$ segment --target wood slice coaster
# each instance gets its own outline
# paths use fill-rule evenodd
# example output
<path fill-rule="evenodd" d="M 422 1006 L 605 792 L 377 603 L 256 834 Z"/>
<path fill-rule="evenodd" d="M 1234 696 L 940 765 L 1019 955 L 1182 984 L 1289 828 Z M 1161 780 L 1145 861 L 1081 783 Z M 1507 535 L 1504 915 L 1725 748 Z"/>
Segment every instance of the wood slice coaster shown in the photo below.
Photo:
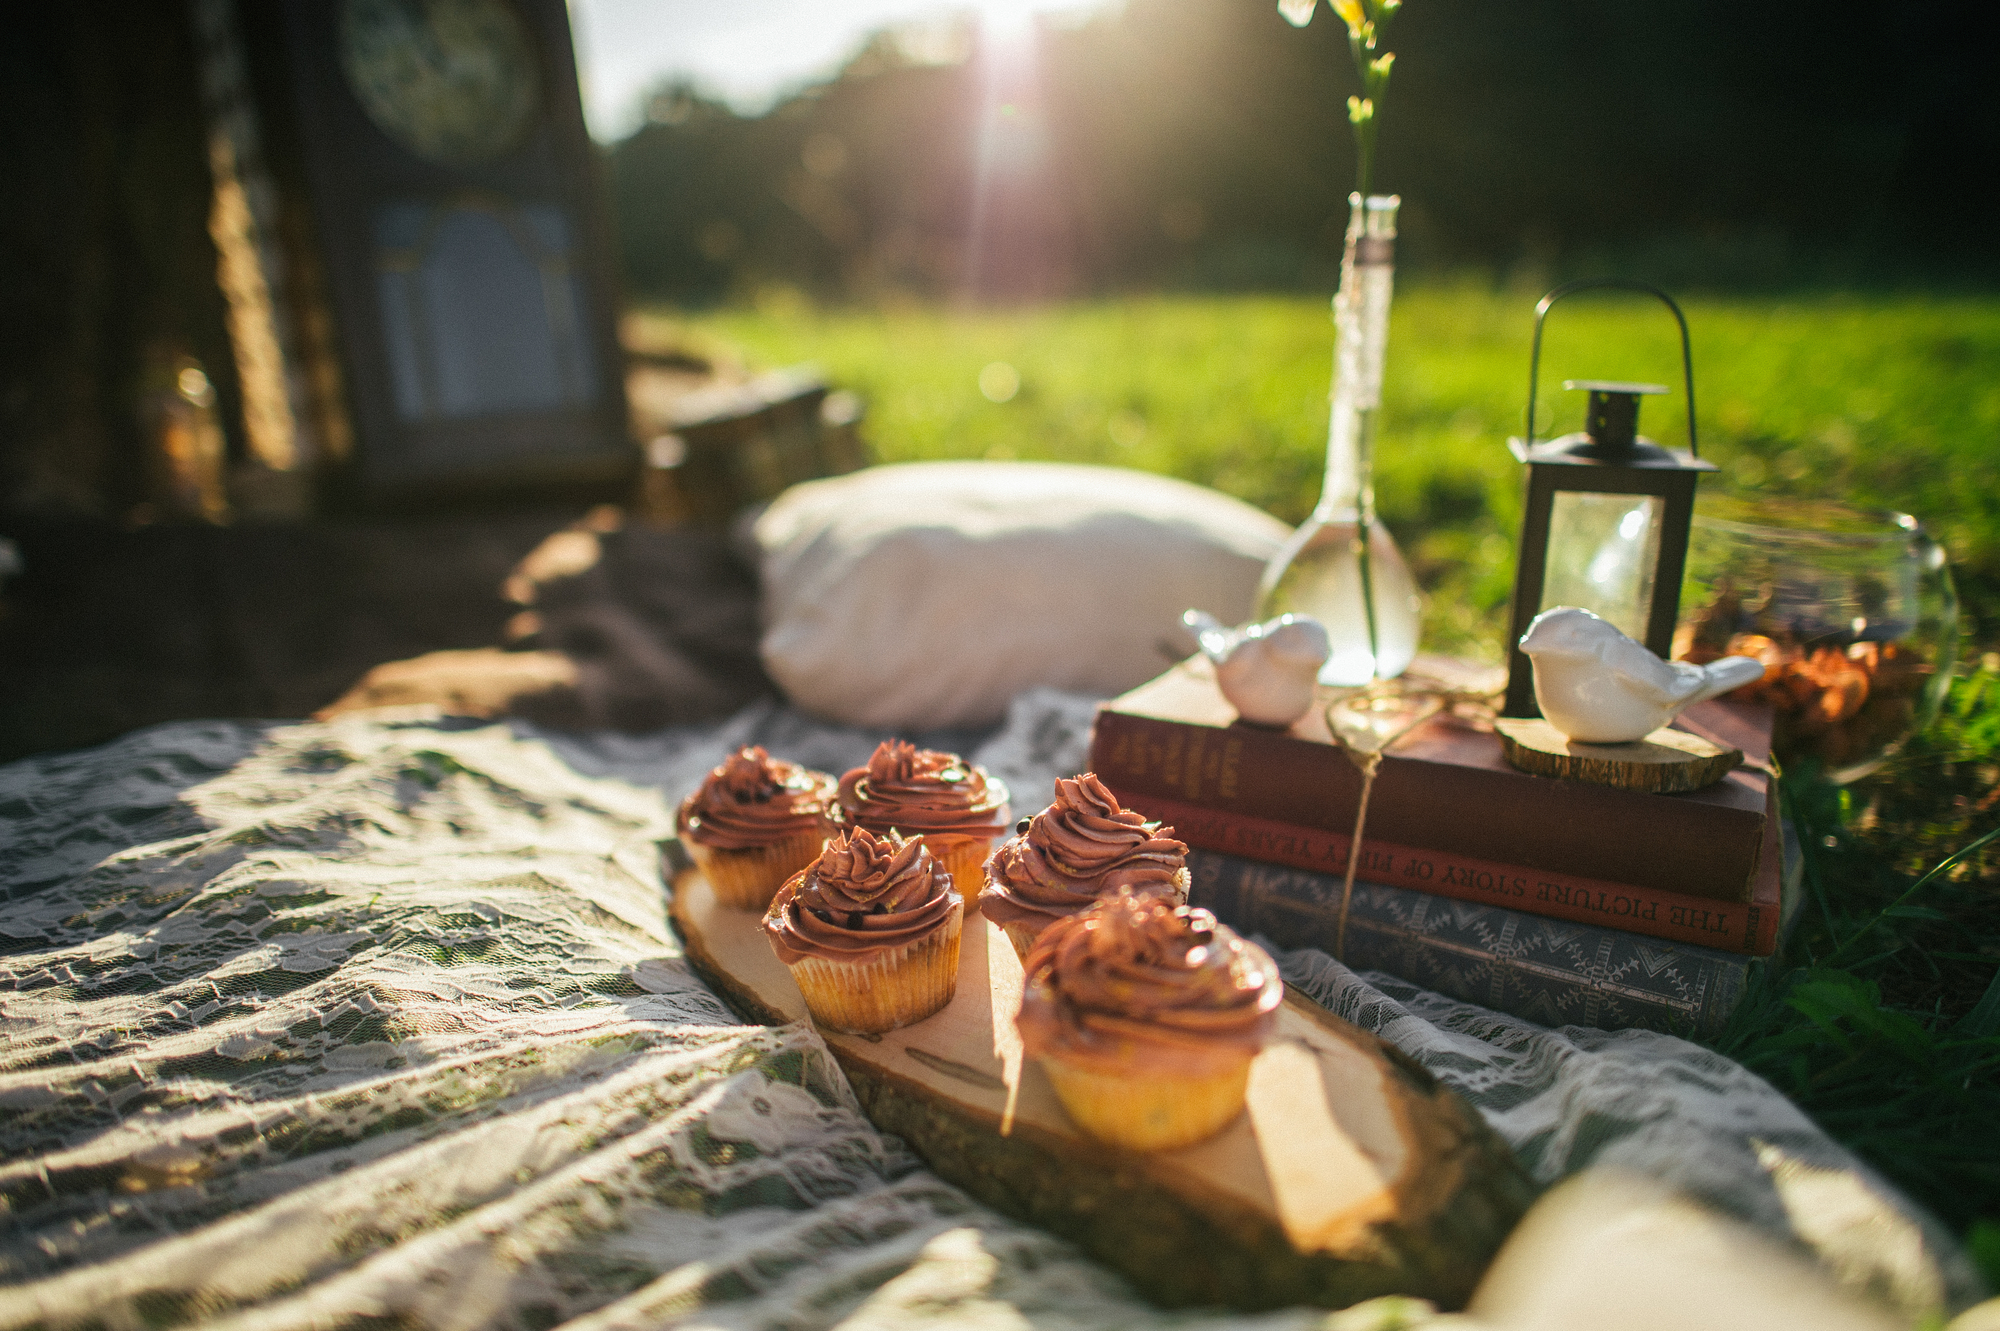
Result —
<path fill-rule="evenodd" d="M 1684 793 L 1718 782 L 1743 761 L 1743 752 L 1670 727 L 1655 730 L 1640 741 L 1618 744 L 1594 744 L 1571 741 L 1542 718 L 1502 718 L 1495 723 L 1507 761 L 1518 769 L 1530 773 L 1654 793 Z"/>
<path fill-rule="evenodd" d="M 923 1022 L 877 1037 L 821 1032 L 874 1124 L 909 1141 L 935 1172 L 994 1207 L 1071 1239 L 1162 1305 L 1225 1304 L 1248 1310 L 1307 1303 L 1336 1308 L 1382 1294 L 1401 1293 L 1461 1307 L 1496 1249 L 1534 1196 L 1534 1187 L 1508 1148 L 1471 1109 L 1405 1055 L 1301 998 L 1288 994 L 1275 1035 L 1252 1067 L 1247 1112 L 1218 1136 L 1192 1147 L 1157 1153 L 1124 1152 L 1087 1139 L 1071 1124 L 1038 1064 L 1023 1061 L 1014 1025 L 1022 984 L 1022 967 L 1005 935 L 972 912 L 963 927 L 958 992 L 949 1007 Z M 806 1017 L 804 1000 L 751 913 L 722 907 L 699 874 L 678 879 L 670 909 L 690 962 L 738 1012 L 753 1020 L 776 1024 Z M 1011 1135 L 999 1132 L 1013 1068 L 1021 1079 Z"/>

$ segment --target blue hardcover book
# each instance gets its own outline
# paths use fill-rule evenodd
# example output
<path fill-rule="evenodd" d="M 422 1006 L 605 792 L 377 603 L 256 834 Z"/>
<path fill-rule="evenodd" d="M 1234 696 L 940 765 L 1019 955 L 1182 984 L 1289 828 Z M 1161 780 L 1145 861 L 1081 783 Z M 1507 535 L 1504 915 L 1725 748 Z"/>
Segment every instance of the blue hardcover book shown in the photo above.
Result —
<path fill-rule="evenodd" d="M 1345 963 L 1357 970 L 1380 970 L 1446 995 L 1550 1026 L 1576 1024 L 1608 1029 L 1639 1027 L 1707 1038 L 1722 1030 L 1741 995 L 1751 957 L 1589 925 L 1576 924 L 1407 889 L 1356 881 L 1349 909 Z M 1188 853 L 1193 901 L 1245 935 L 1261 933 L 1282 948 L 1310 946 L 1334 953 L 1343 880 L 1335 876 L 1195 848 Z M 1797 854 L 1787 828 L 1783 858 L 1782 908 L 1787 918 L 1795 912 Z"/>

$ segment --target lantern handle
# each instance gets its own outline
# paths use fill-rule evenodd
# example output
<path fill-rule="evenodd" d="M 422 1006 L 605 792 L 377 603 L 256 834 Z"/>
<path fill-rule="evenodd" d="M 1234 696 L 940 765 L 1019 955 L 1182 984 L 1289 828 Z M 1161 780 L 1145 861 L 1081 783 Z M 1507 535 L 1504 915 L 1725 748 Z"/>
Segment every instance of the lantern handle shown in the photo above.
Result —
<path fill-rule="evenodd" d="M 1667 293 L 1655 286 L 1630 279 L 1605 278 L 1576 280 L 1551 289 L 1537 304 L 1532 348 L 1526 424 L 1526 447 L 1533 448 L 1539 364 L 1544 319 L 1550 308 L 1558 301 L 1579 291 L 1590 289 L 1618 289 L 1653 295 L 1665 304 L 1678 322 L 1683 356 L 1689 447 L 1691 456 L 1698 458 L 1690 340 L 1687 322 L 1679 306 Z"/>

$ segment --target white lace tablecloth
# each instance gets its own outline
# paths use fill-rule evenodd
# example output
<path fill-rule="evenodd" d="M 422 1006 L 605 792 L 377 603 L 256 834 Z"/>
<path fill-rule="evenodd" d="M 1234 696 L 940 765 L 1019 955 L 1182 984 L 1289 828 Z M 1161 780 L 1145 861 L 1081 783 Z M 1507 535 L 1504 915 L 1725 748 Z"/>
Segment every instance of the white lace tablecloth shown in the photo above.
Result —
<path fill-rule="evenodd" d="M 1318 1313 L 1162 1315 L 1065 1243 L 998 1215 L 928 1173 L 903 1144 L 872 1129 L 810 1028 L 742 1026 L 688 970 L 666 925 L 655 843 L 670 831 L 672 803 L 730 748 L 745 741 L 834 772 L 863 760 L 878 738 L 760 704 L 721 726 L 640 737 L 570 736 L 413 717 L 310 724 L 176 723 L 99 748 L 0 767 L 0 1200 L 0 1327 L 324 1327 L 785 1326 L 977 1320 L 982 1326 L 1305 1325 Z M 1952 1247 L 1761 1080 L 1701 1048 L 1659 1034 L 1542 1030 L 1301 952 L 1284 958 L 1290 983 L 1405 1049 L 1476 1104 L 1544 1182 L 1597 1162 L 1624 1163 L 1814 1250 L 1849 1279 L 1916 1286 L 1962 1304 L 1975 1288 Z M 1024 697 L 997 735 L 959 737 L 1033 809 L 1083 760 L 1089 701 L 1044 692 Z"/>

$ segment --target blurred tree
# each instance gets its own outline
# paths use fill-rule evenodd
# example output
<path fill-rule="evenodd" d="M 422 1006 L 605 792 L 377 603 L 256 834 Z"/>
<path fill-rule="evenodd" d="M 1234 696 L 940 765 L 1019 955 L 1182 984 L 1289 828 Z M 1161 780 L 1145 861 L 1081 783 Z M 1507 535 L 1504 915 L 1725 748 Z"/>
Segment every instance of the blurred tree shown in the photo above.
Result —
<path fill-rule="evenodd" d="M 880 36 L 833 81 L 789 99 L 762 117 L 740 117 L 684 88 L 663 89 L 650 124 L 611 150 L 630 286 L 639 295 L 702 302 L 772 281 L 848 298 L 902 289 L 930 295 L 1032 296 L 1146 286 L 1332 286 L 1353 159 L 1343 108 L 1355 85 L 1337 22 L 1292 30 L 1267 0 L 1129 0 L 1115 15 L 1040 32 L 1032 85 L 996 84 L 996 55 L 971 39 L 969 60 L 928 64 L 892 35 Z M 2000 37 L 2000 9 L 1971 0 L 1690 0 L 1670 7 L 1642 0 L 1408 0 L 1399 19 L 1396 107 L 1378 147 L 1377 187 L 1405 195 L 1403 266 L 1582 271 L 1636 268 L 1684 287 L 2000 277 L 2000 231 L 1991 226 L 2000 107 L 1987 67 Z M 996 145 L 1009 135 L 1041 156 L 1006 199 L 995 195 Z M 995 242 L 993 227 L 1022 231 L 1014 250 Z"/>

